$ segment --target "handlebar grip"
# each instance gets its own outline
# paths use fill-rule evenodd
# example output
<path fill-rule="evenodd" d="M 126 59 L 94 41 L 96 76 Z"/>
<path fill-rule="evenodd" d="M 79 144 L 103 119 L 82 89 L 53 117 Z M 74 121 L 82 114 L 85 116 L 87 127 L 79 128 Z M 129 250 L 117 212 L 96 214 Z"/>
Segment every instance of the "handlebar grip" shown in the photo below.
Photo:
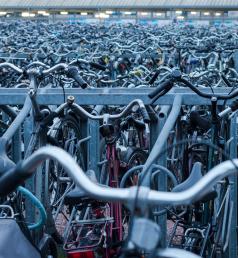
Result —
<path fill-rule="evenodd" d="M 68 75 L 75 80 L 82 89 L 88 88 L 87 87 L 88 85 L 79 74 L 79 72 L 77 68 L 78 67 L 72 66 L 68 68 Z"/>
<path fill-rule="evenodd" d="M 146 108 L 144 107 L 142 107 L 140 108 L 141 114 L 145 123 L 149 123 L 150 122 L 150 118 Z"/>
<path fill-rule="evenodd" d="M 0 197 L 4 197 L 11 193 L 13 191 L 20 185 L 28 178 L 31 176 L 30 174 L 23 170 L 22 166 L 22 162 L 21 161 L 18 165 L 9 171 L 3 174 L 0 178 Z"/>
<path fill-rule="evenodd" d="M 157 78 L 159 74 L 159 71 L 156 71 L 155 73 L 149 81 L 148 83 L 151 84 L 153 84 Z"/>
<path fill-rule="evenodd" d="M 153 98 L 161 92 L 166 89 L 172 86 L 173 83 L 171 79 L 167 80 L 166 81 L 161 83 L 155 90 L 150 93 L 149 93 L 148 97 L 152 99 Z"/>
<path fill-rule="evenodd" d="M 92 62 L 90 62 L 90 66 L 93 68 L 103 71 L 107 70 L 106 69 L 106 66 L 96 63 Z"/>

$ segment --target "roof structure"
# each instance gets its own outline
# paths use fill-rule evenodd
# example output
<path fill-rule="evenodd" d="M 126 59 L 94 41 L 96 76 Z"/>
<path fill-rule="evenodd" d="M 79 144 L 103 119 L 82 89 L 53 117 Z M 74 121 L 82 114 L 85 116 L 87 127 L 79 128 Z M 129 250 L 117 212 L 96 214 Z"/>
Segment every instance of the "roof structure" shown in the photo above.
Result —
<path fill-rule="evenodd" d="M 107 9 L 152 9 L 164 9 L 164 10 L 180 8 L 181 9 L 211 9 L 234 10 L 238 10 L 238 0 L 0 0 L 0 9 L 65 9 L 86 9 L 90 10 Z"/>

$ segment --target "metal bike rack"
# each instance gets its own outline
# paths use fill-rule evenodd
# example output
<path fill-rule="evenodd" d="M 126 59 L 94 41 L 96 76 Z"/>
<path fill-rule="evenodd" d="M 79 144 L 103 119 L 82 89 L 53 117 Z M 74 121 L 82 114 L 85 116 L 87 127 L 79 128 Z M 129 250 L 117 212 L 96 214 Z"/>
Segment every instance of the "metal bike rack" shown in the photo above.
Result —
<path fill-rule="evenodd" d="M 88 89 L 84 90 L 80 89 L 65 89 L 65 96 L 61 88 L 54 89 L 40 88 L 37 92 L 37 100 L 39 104 L 52 105 L 61 105 L 64 101 L 64 97 L 73 95 L 77 104 L 82 105 L 126 105 L 134 99 L 141 99 L 147 106 L 152 102 L 148 97 L 148 93 L 152 90 L 149 88 L 138 88 L 130 89 L 124 88 Z M 91 137 L 88 143 L 87 153 L 88 157 L 88 169 L 94 169 L 97 173 L 99 170 L 96 164 L 100 161 L 99 146 L 99 135 L 98 122 L 88 120 L 83 122 L 82 127 L 83 132 L 81 133 L 85 136 L 90 135 Z M 153 105 L 161 104 L 162 105 L 172 106 L 175 96 L 180 95 L 182 96 L 182 105 L 210 105 L 211 101 L 208 99 L 204 99 L 186 88 L 176 88 L 167 93 L 166 95 L 158 99 Z M 233 214 L 231 224 L 232 225 L 230 235 L 229 258 L 236 258 L 237 257 L 237 177 L 232 177 L 233 185 L 231 193 L 234 203 Z M 22 105 L 24 102 L 27 95 L 28 89 L 0 88 L 0 105 Z M 235 115 L 231 120 L 230 132 L 233 138 L 230 145 L 231 158 L 237 158 L 237 118 Z M 154 143 L 162 129 L 166 121 L 166 115 L 165 117 L 151 122 L 151 143 Z M 33 119 L 29 116 L 24 123 L 24 133 L 25 145 L 28 145 L 33 126 Z M 14 146 L 13 159 L 16 161 L 21 158 L 21 153 L 19 131 L 14 138 Z M 220 94 L 228 94 L 231 89 L 223 88 L 214 89 L 214 92 Z M 34 181 L 30 179 L 27 184 L 30 190 L 35 191 Z M 157 162 L 162 165 L 165 164 L 166 156 L 164 154 Z M 28 215 L 33 218 L 35 217 L 35 213 L 29 208 L 30 213 Z M 204 88 L 203 92 L 211 93 L 210 88 Z M 223 104 L 223 101 L 218 100 L 218 105 Z M 166 217 L 164 217 L 161 224 L 166 222 Z M 166 183 L 166 178 L 162 178 L 162 182 Z M 160 189 L 165 189 L 163 185 L 160 184 Z M 229 104 L 233 100 L 229 100 L 225 103 Z"/>
<path fill-rule="evenodd" d="M 73 95 L 77 104 L 82 105 L 126 105 L 134 99 L 140 99 L 147 105 L 151 103 L 151 101 L 148 96 L 148 93 L 153 89 L 147 88 L 136 88 L 132 89 L 122 88 L 109 88 L 87 89 L 84 90 L 80 89 L 67 89 L 66 87 L 65 92 L 66 97 L 70 95 Z M 183 105 L 211 105 L 211 101 L 209 99 L 205 99 L 197 95 L 197 94 L 186 88 L 177 88 L 172 90 L 165 95 L 158 99 L 154 104 L 167 105 L 172 105 L 175 95 L 181 94 L 183 97 Z M 29 89 L 24 89 L 0 88 L 0 105 L 8 104 L 11 105 L 19 105 L 24 103 L 28 90 Z M 58 105 L 64 102 L 64 94 L 62 88 L 52 89 L 40 88 L 37 92 L 37 100 L 39 104 L 54 105 Z M 229 94 L 229 89 L 225 88 L 217 88 L 213 90 L 215 94 Z M 213 93 L 209 88 L 204 88 L 201 92 L 209 93 Z M 223 101 L 219 100 L 218 105 L 223 103 Z M 227 104 L 231 103 L 232 100 L 227 100 Z"/>

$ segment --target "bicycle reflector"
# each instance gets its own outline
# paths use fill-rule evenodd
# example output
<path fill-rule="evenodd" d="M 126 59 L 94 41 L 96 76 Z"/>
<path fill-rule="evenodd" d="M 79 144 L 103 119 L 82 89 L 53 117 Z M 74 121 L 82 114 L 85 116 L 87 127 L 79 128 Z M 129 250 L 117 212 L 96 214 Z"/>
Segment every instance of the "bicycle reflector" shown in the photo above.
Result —
<path fill-rule="evenodd" d="M 85 251 L 81 252 L 72 252 L 67 254 L 67 258 L 95 258 L 93 251 Z"/>

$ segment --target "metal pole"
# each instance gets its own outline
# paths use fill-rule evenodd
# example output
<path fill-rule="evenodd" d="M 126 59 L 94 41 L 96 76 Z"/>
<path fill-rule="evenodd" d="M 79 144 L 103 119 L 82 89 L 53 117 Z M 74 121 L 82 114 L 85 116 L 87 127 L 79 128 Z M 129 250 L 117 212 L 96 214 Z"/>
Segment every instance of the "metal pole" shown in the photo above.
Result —
<path fill-rule="evenodd" d="M 161 243 L 163 247 L 168 246 L 166 245 L 167 227 L 167 215 L 166 213 L 162 215 L 158 217 L 157 216 L 157 221 L 160 226 L 162 238 L 161 239 Z M 160 112 L 159 113 L 159 125 L 158 129 L 160 133 L 161 132 L 165 124 L 171 107 L 169 106 L 163 106 Z M 167 191 L 167 174 L 163 173 L 159 173 L 158 178 L 158 182 L 157 180 L 158 186 L 158 190 L 161 191 Z M 162 166 L 167 167 L 167 153 L 165 153 L 159 158 L 157 163 Z M 165 207 L 159 205 L 157 211 L 159 211 L 163 209 Z M 164 148 L 168 147 L 167 146 L 167 140 L 165 144 L 164 143 Z"/>
<path fill-rule="evenodd" d="M 33 121 L 32 117 L 27 117 L 24 122 L 24 151 L 25 153 L 28 147 L 33 130 Z M 34 204 L 33 206 L 32 202 L 27 199 L 26 200 L 26 219 L 29 223 L 30 222 L 34 223 L 35 213 Z M 30 177 L 25 183 L 25 187 L 34 194 L 34 177 Z"/>
<path fill-rule="evenodd" d="M 182 96 L 180 95 L 176 95 L 173 102 L 172 109 L 160 133 L 155 143 L 147 160 L 142 171 L 142 174 L 146 173 L 152 164 L 156 162 L 158 158 L 158 157 L 164 149 L 169 135 L 174 126 L 179 115 L 182 103 Z"/>
<path fill-rule="evenodd" d="M 231 225 L 229 247 L 229 258 L 236 258 L 238 257 L 237 248 L 237 193 L 238 195 L 237 186 L 238 186 L 237 181 L 237 176 L 234 175 L 229 178 L 231 183 L 231 198 L 233 202 L 233 209 Z M 237 158 L 237 114 L 235 114 L 231 117 L 230 126 L 230 137 L 232 137 L 232 140 L 230 146 L 230 158 Z"/>
<path fill-rule="evenodd" d="M 91 137 L 90 141 L 89 139 L 88 159 L 88 169 L 91 169 L 95 171 L 97 178 L 98 179 L 99 179 L 100 173 L 99 169 L 98 164 L 100 160 L 100 145 L 99 126 L 99 121 L 97 121 L 89 120 L 88 125 L 88 135 L 92 136 Z"/>

